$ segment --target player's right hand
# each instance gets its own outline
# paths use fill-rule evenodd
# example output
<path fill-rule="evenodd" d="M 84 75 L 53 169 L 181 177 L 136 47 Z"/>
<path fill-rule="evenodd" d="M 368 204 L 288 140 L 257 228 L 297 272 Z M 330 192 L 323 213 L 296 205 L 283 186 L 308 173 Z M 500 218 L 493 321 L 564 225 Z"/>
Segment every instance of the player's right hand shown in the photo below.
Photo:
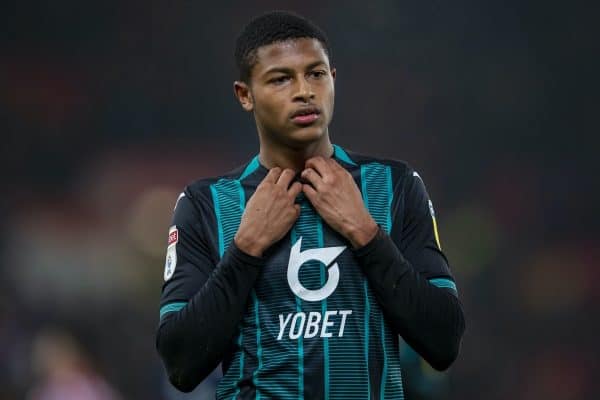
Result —
<path fill-rule="evenodd" d="M 302 189 L 302 184 L 298 182 L 291 183 L 296 173 L 291 169 L 282 169 L 274 166 L 268 173 L 248 201 L 237 232 L 234 238 L 235 245 L 241 250 L 253 256 L 261 256 L 273 244 L 282 239 L 291 228 L 300 215 L 300 206 L 295 203 L 295 199 Z"/>

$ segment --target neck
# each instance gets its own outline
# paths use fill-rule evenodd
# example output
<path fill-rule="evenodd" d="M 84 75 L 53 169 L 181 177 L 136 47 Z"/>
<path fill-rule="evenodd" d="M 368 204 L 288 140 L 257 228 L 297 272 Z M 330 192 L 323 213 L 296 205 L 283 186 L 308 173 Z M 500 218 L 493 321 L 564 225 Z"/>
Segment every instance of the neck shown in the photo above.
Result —
<path fill-rule="evenodd" d="M 328 158 L 332 156 L 334 150 L 328 135 L 324 135 L 322 139 L 315 142 L 304 144 L 294 147 L 288 145 L 276 143 L 267 143 L 261 140 L 259 158 L 262 165 L 269 169 L 275 167 L 279 167 L 283 169 L 289 168 L 297 172 L 304 170 L 306 160 L 318 156 Z"/>

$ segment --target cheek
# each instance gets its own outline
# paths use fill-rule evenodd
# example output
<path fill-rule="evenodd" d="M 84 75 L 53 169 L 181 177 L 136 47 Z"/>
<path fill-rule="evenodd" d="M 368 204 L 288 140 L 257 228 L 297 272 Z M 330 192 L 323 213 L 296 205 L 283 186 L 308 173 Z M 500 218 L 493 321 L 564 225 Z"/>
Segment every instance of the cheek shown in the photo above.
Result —
<path fill-rule="evenodd" d="M 261 110 L 261 114 L 264 116 L 271 116 L 271 118 L 275 112 L 276 114 L 277 108 L 276 103 L 275 103 L 271 101 L 262 101 L 259 105 L 259 109 Z"/>
<path fill-rule="evenodd" d="M 266 96 L 261 98 L 261 101 L 255 102 L 255 111 L 256 115 L 260 118 L 260 120 L 267 124 L 279 123 L 283 120 L 285 120 L 285 116 L 284 107 L 282 106 L 282 102 L 277 100 L 278 97 L 275 95 L 264 95 Z"/>
<path fill-rule="evenodd" d="M 326 108 L 327 107 L 329 111 L 330 116 L 333 112 L 335 94 L 333 84 L 327 91 L 325 95 Z"/>

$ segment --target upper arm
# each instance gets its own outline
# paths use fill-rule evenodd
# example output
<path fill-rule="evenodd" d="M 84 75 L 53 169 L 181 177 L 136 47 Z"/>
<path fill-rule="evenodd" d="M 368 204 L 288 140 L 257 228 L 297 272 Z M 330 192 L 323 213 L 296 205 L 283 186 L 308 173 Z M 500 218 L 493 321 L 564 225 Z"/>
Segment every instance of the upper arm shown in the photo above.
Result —
<path fill-rule="evenodd" d="M 429 280 L 431 284 L 449 289 L 456 294 L 456 286 L 448 264 L 448 261 L 442 250 L 433 206 L 422 179 L 416 172 L 408 169 L 408 173 L 404 176 L 403 189 L 399 192 L 400 202 L 403 206 L 398 209 L 398 214 L 395 219 L 399 226 L 395 227 L 394 232 L 402 254 L 420 274 Z"/>
<path fill-rule="evenodd" d="M 185 193 L 178 200 L 174 212 L 171 226 L 169 230 L 165 263 L 164 280 L 160 304 L 160 315 L 161 321 L 170 313 L 178 311 L 186 305 L 188 300 L 195 295 L 208 279 L 215 265 L 207 238 L 204 233 L 202 217 L 190 197 L 189 192 Z"/>

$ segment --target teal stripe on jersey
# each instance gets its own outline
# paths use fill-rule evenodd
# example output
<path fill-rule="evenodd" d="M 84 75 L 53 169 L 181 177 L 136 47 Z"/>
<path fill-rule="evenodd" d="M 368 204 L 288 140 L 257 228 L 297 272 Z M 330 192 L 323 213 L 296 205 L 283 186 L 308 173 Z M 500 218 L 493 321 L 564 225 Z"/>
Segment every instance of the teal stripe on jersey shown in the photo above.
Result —
<path fill-rule="evenodd" d="M 366 206 L 375 221 L 388 233 L 391 231 L 392 223 L 391 206 L 393 198 L 393 192 L 391 171 L 391 167 L 376 163 L 361 165 L 361 183 L 363 199 Z"/>
<path fill-rule="evenodd" d="M 160 318 L 162 319 L 163 316 L 168 313 L 173 312 L 179 311 L 181 309 L 188 303 L 186 302 L 174 302 L 161 307 L 160 312 Z"/>
<path fill-rule="evenodd" d="M 330 371 L 329 348 L 329 338 L 325 337 L 323 339 L 323 368 L 324 390 L 323 397 L 324 395 L 324 400 L 329 400 L 329 389 L 330 381 L 329 383 Z M 319 249 L 324 247 L 324 237 L 322 219 L 317 214 L 318 220 L 317 228 L 318 232 L 317 240 Z M 328 274 L 325 265 L 321 265 L 320 272 L 320 283 L 321 287 L 325 285 Z M 321 301 L 321 316 L 326 315 L 327 307 L 327 297 Z"/>
<path fill-rule="evenodd" d="M 371 301 L 375 299 L 370 290 L 367 280 L 363 276 L 363 283 L 365 310 L 365 314 L 363 323 L 364 327 L 364 336 L 365 340 L 363 345 L 364 351 L 364 358 L 367 370 L 368 384 L 368 396 L 371 397 L 371 382 L 369 364 L 369 349 L 371 341 L 371 337 L 372 333 L 370 327 L 372 315 L 371 310 Z M 366 208 L 371 212 L 369 205 L 369 185 L 370 183 L 366 175 L 367 171 L 366 166 L 361 166 L 361 191 Z"/>
<path fill-rule="evenodd" d="M 298 395 L 298 399 L 303 399 L 304 385 L 304 357 L 303 338 L 304 337 L 300 336 L 297 341 L 297 370 L 298 380 L 297 385 Z M 295 299 L 297 313 L 302 311 L 302 301 L 298 296 Z M 291 229 L 291 245 L 293 245 L 298 239 L 295 229 Z"/>
<path fill-rule="evenodd" d="M 403 399 L 403 391 L 399 358 L 399 344 L 396 336 L 387 325 L 380 308 L 373 306 L 371 312 L 371 316 L 365 323 L 373 334 L 366 336 L 370 343 L 364 344 L 371 349 L 368 355 L 383 353 L 379 399 Z M 375 221 L 389 234 L 392 228 L 392 215 L 393 187 L 391 167 L 377 163 L 361 165 L 361 186 L 364 203 Z M 365 296 L 365 303 L 376 305 L 374 295 L 367 283 L 367 292 Z"/>
<path fill-rule="evenodd" d="M 365 314 L 363 323 L 364 335 L 365 339 L 364 344 L 364 357 L 366 364 L 368 384 L 368 394 L 370 399 L 371 391 L 371 384 L 369 366 L 369 354 L 370 332 L 370 325 L 371 311 L 369 293 L 369 288 L 368 283 L 365 278 L 363 281 L 363 287 L 365 298 Z"/>
<path fill-rule="evenodd" d="M 260 392 L 258 388 L 259 384 L 258 380 L 259 380 L 258 374 L 261 369 L 262 365 L 262 357 L 261 334 L 259 314 L 259 303 L 256 294 L 253 289 L 251 294 L 254 304 L 254 314 L 256 327 L 256 340 L 258 365 L 253 374 L 253 380 L 256 387 L 256 395 L 255 399 L 260 400 L 261 398 Z M 243 371 L 243 364 L 242 369 Z"/>
<path fill-rule="evenodd" d="M 256 155 L 247 166 L 241 175 L 238 180 L 240 181 L 244 179 L 249 175 L 253 173 L 258 168 L 260 164 L 258 155 Z"/>
<path fill-rule="evenodd" d="M 239 180 L 221 179 L 217 183 L 210 185 L 217 222 L 219 239 L 219 250 L 221 258 L 229 246 L 238 228 L 245 205 L 245 197 L 243 189 Z"/>
<path fill-rule="evenodd" d="M 388 367 L 387 360 L 388 356 L 387 351 L 385 338 L 381 341 L 382 347 L 384 364 L 383 364 L 381 384 L 380 391 L 380 400 L 385 399 L 386 385 L 386 379 L 388 375 Z M 380 332 L 385 332 L 385 324 L 384 318 L 380 318 Z"/>
<path fill-rule="evenodd" d="M 224 248 L 225 244 L 223 228 L 222 220 L 221 215 L 221 210 L 219 198 L 219 193 L 215 185 L 211 185 L 210 187 L 213 200 L 217 224 L 218 238 L 219 252 L 220 258 L 224 253 Z"/>
<path fill-rule="evenodd" d="M 226 179 L 222 179 L 210 186 L 216 218 L 218 232 L 219 246 L 219 251 L 221 258 L 230 245 L 239 226 L 245 206 L 245 197 L 242 185 L 239 180 Z M 239 388 L 236 383 L 242 379 L 244 367 L 244 353 L 242 349 L 244 341 L 244 332 L 241 328 L 240 330 L 237 342 L 241 350 L 236 352 L 229 369 L 218 385 L 216 393 L 218 399 L 231 398 L 235 398 L 239 393 Z"/>
<path fill-rule="evenodd" d="M 309 202 L 302 196 L 300 202 L 300 215 L 291 231 L 291 244 L 292 246 L 302 237 L 302 245 L 300 251 L 310 248 L 322 247 L 323 240 L 322 223 L 321 219 Z M 324 266 L 317 261 L 312 260 L 305 263 L 302 267 L 299 273 L 300 282 L 307 288 L 314 288 L 320 286 L 323 279 L 323 275 Z M 290 393 L 290 398 L 304 399 L 304 375 L 305 371 L 304 348 L 304 339 L 301 335 L 297 340 L 298 377 L 297 396 Z M 322 309 L 322 303 L 316 305 L 304 301 L 296 296 L 296 312 L 310 312 L 316 307 Z"/>
<path fill-rule="evenodd" d="M 429 282 L 438 287 L 451 289 L 457 292 L 457 288 L 455 283 L 451 280 L 446 278 L 437 278 L 433 279 L 429 279 Z"/>
<path fill-rule="evenodd" d="M 343 148 L 339 146 L 334 144 L 333 146 L 334 148 L 334 156 L 339 159 L 347 163 L 348 164 L 355 166 L 357 165 L 348 155 Z"/>

